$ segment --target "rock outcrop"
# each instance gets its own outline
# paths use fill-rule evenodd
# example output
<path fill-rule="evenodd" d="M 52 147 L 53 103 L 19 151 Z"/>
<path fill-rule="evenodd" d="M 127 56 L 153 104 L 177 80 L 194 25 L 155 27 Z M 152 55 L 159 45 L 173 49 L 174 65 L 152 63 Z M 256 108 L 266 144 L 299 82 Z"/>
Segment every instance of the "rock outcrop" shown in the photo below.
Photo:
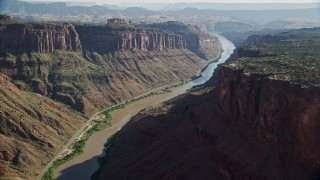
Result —
<path fill-rule="evenodd" d="M 30 90 L 36 93 L 43 95 L 50 95 L 52 90 L 52 86 L 48 80 L 49 70 L 49 64 L 52 59 L 47 57 L 46 54 L 30 53 L 29 56 L 27 54 L 12 56 L 14 55 L 6 56 L 2 56 L 3 60 L 0 61 L 0 73 L 6 75 L 15 82 L 20 82 L 15 84 L 19 87 L 22 90 Z"/>
<path fill-rule="evenodd" d="M 0 54 L 4 55 L 11 54 L 20 54 L 33 52 L 42 53 L 49 53 L 55 50 L 70 51 L 81 51 L 81 44 L 77 33 L 73 25 L 66 23 L 61 25 L 49 24 L 12 24 L 0 25 Z"/>
<path fill-rule="evenodd" d="M 224 112 L 234 117 L 237 121 L 231 122 L 246 128 L 251 128 L 255 132 L 255 136 L 262 142 L 268 142 L 279 147 L 285 151 L 311 164 L 320 167 L 320 144 L 319 142 L 320 134 L 318 130 L 320 127 L 319 117 L 320 113 L 320 88 L 317 87 L 303 88 L 281 81 L 266 79 L 262 77 L 251 75 L 240 69 L 233 69 L 232 66 L 225 66 L 220 69 L 218 92 L 218 104 Z"/>
<path fill-rule="evenodd" d="M 217 50 L 215 49 L 213 50 L 214 47 L 218 47 L 219 42 L 217 38 L 204 33 L 201 27 L 195 25 L 185 24 L 181 22 L 177 21 L 167 21 L 169 22 L 157 23 L 148 25 L 148 27 L 155 28 L 171 32 L 175 34 L 181 35 L 185 40 L 186 48 L 191 51 L 198 55 L 200 57 L 204 59 L 211 59 L 215 58 L 215 54 L 213 53 Z"/>
<path fill-rule="evenodd" d="M 219 46 L 219 42 L 217 38 L 215 37 L 206 36 L 192 35 L 185 35 L 186 37 L 186 48 L 195 53 L 201 58 L 210 60 L 216 58 L 215 54 L 215 50 L 216 51 L 218 50 L 213 48 Z"/>
<path fill-rule="evenodd" d="M 147 30 L 142 28 L 136 29 L 124 29 L 119 31 L 115 28 L 111 28 L 107 26 L 103 27 L 104 26 L 78 26 L 76 31 L 78 31 L 85 50 L 95 51 L 96 52 L 105 53 L 113 51 L 126 50 L 131 50 L 135 49 L 139 50 L 156 51 L 161 51 L 167 49 L 177 49 L 186 48 L 186 38 L 180 35 L 170 34 L 159 31 L 151 30 Z"/>
<path fill-rule="evenodd" d="M 117 18 L 112 18 L 107 20 L 107 24 L 129 24 L 132 22 L 130 21 L 127 22 L 125 19 Z"/>

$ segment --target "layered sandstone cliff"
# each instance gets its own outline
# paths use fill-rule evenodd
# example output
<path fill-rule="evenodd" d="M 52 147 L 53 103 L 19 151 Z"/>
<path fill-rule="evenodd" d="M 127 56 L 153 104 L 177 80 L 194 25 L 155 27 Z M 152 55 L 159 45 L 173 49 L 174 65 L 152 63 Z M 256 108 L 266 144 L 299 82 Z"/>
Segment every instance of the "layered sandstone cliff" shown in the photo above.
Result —
<path fill-rule="evenodd" d="M 132 50 L 134 49 L 152 51 L 161 51 L 167 49 L 177 49 L 186 48 L 186 42 L 185 38 L 180 35 L 165 33 L 160 31 L 143 29 L 144 28 L 120 29 L 121 30 L 108 26 L 77 26 L 77 30 L 79 33 L 80 37 L 85 49 L 104 53 L 112 51 L 125 50 Z"/>
<path fill-rule="evenodd" d="M 253 75 L 241 69 L 234 68 L 231 66 L 225 66 L 220 69 L 218 91 L 218 103 L 224 112 L 232 116 L 237 120 L 231 123 L 243 126 L 243 128 L 252 128 L 256 137 L 261 141 L 268 142 L 282 148 L 286 152 L 297 157 L 304 160 L 310 164 L 320 167 L 320 145 L 318 141 L 320 134 L 318 130 L 320 127 L 319 117 L 320 113 L 320 87 L 302 88 L 296 85 L 293 85 L 288 82 L 279 81 Z"/>
<path fill-rule="evenodd" d="M 185 48 L 195 53 L 200 57 L 206 59 L 212 59 L 216 58 L 215 53 L 216 49 L 213 50 L 213 48 L 218 46 L 219 41 L 216 37 L 210 36 L 203 31 L 201 27 L 195 25 L 185 24 L 181 22 L 177 21 L 168 21 L 170 22 L 157 23 L 148 25 L 148 27 L 160 29 L 169 32 L 180 35 L 185 39 L 186 44 Z"/>
<path fill-rule="evenodd" d="M 77 33 L 73 25 L 65 23 L 60 25 L 50 24 L 10 24 L 0 25 L 0 52 L 3 56 L 9 53 L 14 54 L 35 52 L 40 53 L 48 53 L 57 50 L 77 51 L 81 50 L 81 44 Z"/>
<path fill-rule="evenodd" d="M 318 179 L 320 174 L 318 133 L 319 123 L 317 119 L 319 112 L 319 89 L 306 89 L 294 87 L 282 82 L 274 82 L 254 76 L 250 77 L 238 70 L 223 67 L 220 72 L 218 88 L 208 87 L 201 88 L 181 97 L 157 107 L 147 109 L 141 112 L 119 131 L 113 140 L 104 164 L 96 179 L 122 179 L 126 178 L 135 179 L 264 179 Z M 312 94 L 316 97 L 313 101 Z M 298 93 L 302 93 L 301 98 Z"/>

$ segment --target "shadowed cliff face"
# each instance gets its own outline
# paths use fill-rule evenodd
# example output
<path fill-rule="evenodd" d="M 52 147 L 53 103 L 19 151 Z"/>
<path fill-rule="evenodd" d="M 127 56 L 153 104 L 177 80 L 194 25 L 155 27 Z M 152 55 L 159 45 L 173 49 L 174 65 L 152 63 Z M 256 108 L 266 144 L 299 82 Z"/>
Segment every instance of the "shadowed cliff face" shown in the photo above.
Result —
<path fill-rule="evenodd" d="M 29 52 L 46 53 L 52 52 L 55 50 L 59 50 L 66 51 L 64 50 L 73 51 L 77 51 L 81 50 L 81 44 L 77 33 L 73 25 L 69 24 L 54 25 L 52 24 L 10 24 L 6 25 L 0 25 L 0 53 L 5 55 L 8 53 L 16 54 L 21 53 L 31 53 Z"/>
<path fill-rule="evenodd" d="M 232 67 L 224 67 L 220 69 L 218 92 L 218 103 L 224 112 L 229 114 L 238 120 L 232 123 L 242 126 L 244 129 L 249 128 L 253 129 L 257 138 L 261 140 L 278 146 L 284 149 L 285 151 L 319 167 L 320 165 L 320 144 L 319 142 L 320 134 L 318 130 L 320 127 L 319 117 L 320 113 L 320 89 L 315 87 L 303 88 L 279 81 L 266 79 L 262 77 L 257 77 L 244 72 L 240 69 L 232 69 Z"/>
<path fill-rule="evenodd" d="M 250 36 L 246 39 L 245 44 L 246 45 L 256 45 L 266 43 L 273 43 L 280 42 L 280 41 L 288 39 L 289 37 L 280 36 L 274 35 L 253 35 L 251 36 Z"/>
<path fill-rule="evenodd" d="M 319 112 L 319 90 L 298 88 L 286 83 L 267 80 L 258 77 L 245 75 L 239 70 L 235 70 L 222 66 L 219 76 L 218 88 L 207 87 L 196 90 L 186 95 L 157 107 L 152 107 L 141 112 L 130 121 L 116 136 L 106 158 L 105 163 L 97 179 L 122 179 L 126 178 L 135 179 L 287 179 L 316 179 L 320 177 L 319 153 L 319 134 L 317 130 L 319 126 L 317 119 Z"/>

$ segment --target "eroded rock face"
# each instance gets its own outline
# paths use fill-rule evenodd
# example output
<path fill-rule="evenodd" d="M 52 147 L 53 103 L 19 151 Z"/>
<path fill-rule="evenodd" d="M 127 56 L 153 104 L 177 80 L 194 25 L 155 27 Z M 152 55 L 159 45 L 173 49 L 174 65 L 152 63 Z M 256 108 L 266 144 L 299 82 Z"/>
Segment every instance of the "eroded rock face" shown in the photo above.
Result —
<path fill-rule="evenodd" d="M 129 24 L 125 19 L 119 18 L 112 18 L 107 20 L 107 24 Z"/>
<path fill-rule="evenodd" d="M 142 32 L 144 31 L 140 32 L 127 32 L 121 35 L 120 40 L 117 44 L 117 50 L 133 50 L 131 49 L 148 50 L 150 51 L 155 50 L 160 51 L 166 49 L 168 49 L 185 48 L 186 44 L 185 45 L 185 40 L 182 36 L 170 34 L 149 32 L 148 31 Z"/>
<path fill-rule="evenodd" d="M 53 52 L 54 50 L 71 51 L 81 51 L 81 44 L 77 33 L 73 25 L 65 23 L 60 25 L 48 24 L 16 24 L 0 25 L 0 53 L 4 55 L 10 53 L 14 54 L 31 52 L 46 53 Z"/>
<path fill-rule="evenodd" d="M 157 87 L 179 82 L 183 79 L 189 79 L 200 69 L 205 65 L 206 61 L 200 58 L 186 49 L 170 49 L 161 51 L 146 51 L 140 50 L 134 51 L 118 51 L 113 54 L 111 53 L 106 54 L 94 53 L 88 55 L 88 60 L 82 59 L 78 59 L 77 54 L 58 55 L 65 60 L 64 64 L 53 66 L 49 78 L 53 85 L 52 92 L 54 98 L 67 104 L 86 114 L 91 114 L 98 109 L 119 103 Z"/>
<path fill-rule="evenodd" d="M 82 26 L 78 26 L 77 29 L 79 33 L 80 37 L 85 49 L 92 51 L 101 52 L 106 52 L 122 50 L 131 50 L 136 49 L 140 50 L 157 51 L 161 51 L 167 49 L 175 49 L 186 48 L 186 38 L 179 35 L 170 34 L 159 31 L 146 30 L 140 29 L 122 30 L 118 31 L 109 27 L 104 27 Z"/>
<path fill-rule="evenodd" d="M 218 103 L 224 112 L 234 116 L 237 121 L 231 123 L 240 124 L 245 128 L 253 128 L 256 137 L 262 141 L 265 141 L 278 146 L 284 149 L 288 152 L 306 161 L 319 167 L 320 165 L 320 145 L 319 141 L 320 135 L 319 131 L 320 125 L 319 117 L 320 113 L 320 89 L 316 87 L 302 88 L 288 83 L 290 82 L 277 81 L 254 76 L 244 72 L 240 69 L 234 69 L 226 66 L 221 68 L 218 90 L 219 94 L 218 99 Z"/>
<path fill-rule="evenodd" d="M 109 150 L 103 167 L 96 179 L 122 179 L 130 177 L 132 179 L 242 179 L 319 179 L 320 175 L 319 154 L 319 120 L 319 89 L 304 89 L 283 83 L 245 74 L 240 70 L 222 67 L 217 88 L 211 87 L 204 87 L 157 107 L 147 109 L 139 113 L 125 126 L 116 135 Z"/>
<path fill-rule="evenodd" d="M 50 87 L 51 85 L 48 80 L 47 75 L 48 77 L 49 65 L 49 61 L 44 59 L 40 60 L 39 57 L 37 60 L 32 58 L 29 60 L 21 60 L 21 59 L 18 61 L 14 60 L 14 61 L 8 59 L 0 61 L 0 72 L 4 74 L 13 79 L 15 80 L 13 81 L 19 80 L 24 83 L 19 85 L 18 83 L 15 83 L 16 85 L 21 87 L 21 90 L 25 90 L 26 85 L 28 85 L 28 88 L 34 92 L 42 95 L 46 95 L 50 94 L 51 89 Z"/>
<path fill-rule="evenodd" d="M 178 35 L 182 36 L 185 40 L 186 44 L 185 48 L 193 52 L 203 59 L 208 59 L 216 58 L 214 51 L 218 50 L 214 47 L 218 47 L 220 42 L 219 41 L 216 37 L 210 36 L 204 33 L 204 29 L 201 27 L 193 25 L 187 24 L 177 21 L 167 21 L 169 22 L 158 23 L 147 25 L 149 27 L 155 28 L 171 32 Z"/>
<path fill-rule="evenodd" d="M 220 46 L 220 44 L 219 40 L 215 37 L 203 37 L 199 39 L 199 51 L 198 55 L 203 58 L 206 59 L 210 60 L 216 58 L 217 58 L 215 52 L 218 50 L 215 48 Z"/>
<path fill-rule="evenodd" d="M 10 82 L 11 78 L 0 73 L 0 90 L 1 94 L 0 99 L 0 170 L 0 179 L 20 179 L 34 179 L 42 169 L 44 164 L 46 164 L 60 149 L 64 144 L 81 125 L 85 120 L 84 118 L 78 115 L 61 103 L 54 102 L 54 101 L 38 94 L 22 91 Z"/>

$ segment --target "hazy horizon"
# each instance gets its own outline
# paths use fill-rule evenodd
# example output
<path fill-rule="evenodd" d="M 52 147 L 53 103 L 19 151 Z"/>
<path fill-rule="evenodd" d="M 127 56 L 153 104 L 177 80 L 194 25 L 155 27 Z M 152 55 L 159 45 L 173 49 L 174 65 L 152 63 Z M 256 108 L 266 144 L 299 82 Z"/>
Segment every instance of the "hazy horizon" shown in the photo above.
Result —
<path fill-rule="evenodd" d="M 116 2 L 113 0 L 95 0 L 91 1 L 87 0 L 22 0 L 20 1 L 37 2 L 83 2 L 88 3 L 107 4 L 111 4 L 115 5 L 116 4 L 120 4 L 124 3 L 133 4 L 138 3 L 136 4 L 145 3 L 149 4 L 156 3 L 251 3 L 255 4 L 264 3 L 277 3 L 281 4 L 282 3 L 290 3 L 294 4 L 295 3 L 319 3 L 320 1 L 318 0 L 258 0 L 260 1 L 254 0 L 214 0 L 216 1 L 208 0 L 202 0 L 198 1 L 192 0 L 155 0 L 151 2 L 146 0 L 134 0 L 130 1 L 126 0 L 119 0 Z"/>
<path fill-rule="evenodd" d="M 291 0 L 293 1 L 286 0 L 282 0 L 278 1 L 274 0 L 269 1 L 265 0 L 256 1 L 252 0 L 242 0 L 238 1 L 234 0 L 217 0 L 213 1 L 207 0 L 198 0 L 200 1 L 192 0 L 154 0 L 156 1 L 136 0 L 131 1 L 125 0 L 120 0 L 116 1 L 110 0 L 95 0 L 91 1 L 87 0 L 20 0 L 20 1 L 37 3 L 42 2 L 46 2 L 50 3 L 55 2 L 63 2 L 68 3 L 69 6 L 86 6 L 103 5 L 108 6 L 113 9 L 123 9 L 131 7 L 141 7 L 147 9 L 156 11 L 169 10 L 177 10 L 186 8 L 191 7 L 191 8 L 204 9 L 229 10 L 261 10 L 284 9 L 299 9 L 318 8 L 320 0 L 309 0 L 305 1 L 299 0 Z"/>

